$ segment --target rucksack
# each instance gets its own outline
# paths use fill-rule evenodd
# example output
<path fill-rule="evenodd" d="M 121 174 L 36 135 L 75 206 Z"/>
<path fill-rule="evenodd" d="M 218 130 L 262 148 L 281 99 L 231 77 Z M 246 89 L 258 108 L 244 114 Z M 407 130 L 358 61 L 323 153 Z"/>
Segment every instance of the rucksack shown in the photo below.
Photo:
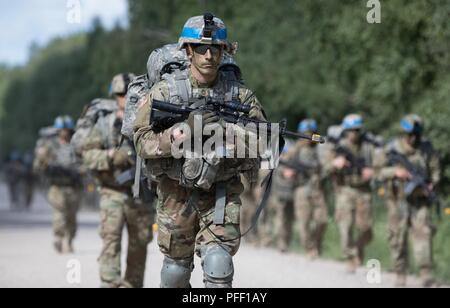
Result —
<path fill-rule="evenodd" d="M 76 127 L 75 132 L 72 138 L 71 143 L 77 155 L 81 156 L 84 149 L 84 143 L 86 139 L 98 121 L 102 118 L 111 113 L 116 112 L 118 108 L 117 104 L 115 100 L 97 98 L 85 106 L 81 116 L 77 123 Z"/>
<path fill-rule="evenodd" d="M 147 64 L 147 74 L 136 77 L 129 85 L 126 102 L 123 125 L 121 131 L 123 135 L 133 140 L 133 127 L 139 103 L 149 92 L 152 87 L 161 80 L 168 80 L 171 93 L 171 98 L 176 96 L 182 101 L 189 101 L 190 91 L 186 86 L 186 81 L 188 78 L 187 70 L 189 62 L 185 49 L 179 50 L 176 44 L 169 44 L 155 50 L 150 55 Z M 219 70 L 224 73 L 227 79 L 243 83 L 241 71 L 230 54 L 225 53 Z"/>

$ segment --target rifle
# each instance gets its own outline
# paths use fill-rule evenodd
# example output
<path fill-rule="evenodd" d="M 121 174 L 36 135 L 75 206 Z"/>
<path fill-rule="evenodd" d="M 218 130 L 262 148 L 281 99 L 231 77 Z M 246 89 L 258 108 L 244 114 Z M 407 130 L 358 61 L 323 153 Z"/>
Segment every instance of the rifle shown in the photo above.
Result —
<path fill-rule="evenodd" d="M 414 194 L 417 190 L 421 190 L 425 192 L 429 202 L 432 204 L 436 203 L 437 206 L 438 216 L 440 216 L 440 202 L 437 196 L 435 191 L 429 189 L 429 181 L 423 171 L 414 166 L 407 158 L 407 157 L 401 154 L 394 150 L 391 150 L 388 154 L 388 160 L 391 165 L 400 165 L 406 169 L 413 177 L 406 183 L 405 190 L 405 194 L 408 201 L 412 201 L 411 200 Z"/>
<path fill-rule="evenodd" d="M 47 166 L 46 171 L 46 175 L 50 177 L 66 177 L 68 178 L 76 184 L 81 184 L 81 176 L 79 172 L 70 168 L 67 168 L 60 166 L 50 164 L 50 165 Z"/>
<path fill-rule="evenodd" d="M 139 197 L 144 203 L 151 204 L 156 197 L 156 190 L 153 184 L 150 189 L 148 182 L 148 178 L 140 175 L 139 184 L 139 192 L 136 198 Z M 121 186 L 127 185 L 131 185 L 135 183 L 136 171 L 136 166 L 124 171 L 115 177 L 116 183 Z"/>
<path fill-rule="evenodd" d="M 350 150 L 344 147 L 340 146 L 336 147 L 336 152 L 338 156 L 343 156 L 349 163 L 350 161 L 350 167 L 346 169 L 348 173 L 352 173 L 352 170 L 356 169 L 359 175 L 360 174 L 361 174 L 363 169 L 367 167 L 367 164 L 364 158 L 360 157 L 356 157 Z"/>
<path fill-rule="evenodd" d="M 356 169 L 359 174 L 361 174 L 363 169 L 367 167 L 367 163 L 364 158 L 360 157 L 356 157 L 350 150 L 345 147 L 338 145 L 336 148 L 336 152 L 338 156 L 342 156 L 350 163 L 351 167 L 347 169 L 350 174 L 352 170 Z M 383 141 L 378 138 L 370 133 L 366 132 L 362 136 L 362 142 L 367 142 L 373 145 L 378 148 L 383 146 Z"/>
<path fill-rule="evenodd" d="M 182 105 L 177 105 L 153 99 L 151 116 L 152 126 L 152 130 L 157 133 L 169 128 L 178 123 L 185 122 L 188 118 L 190 113 L 195 111 L 202 110 L 212 112 L 219 116 L 223 120 L 227 123 L 236 124 L 241 124 L 245 126 L 249 124 L 253 124 L 257 127 L 261 124 L 267 125 L 267 135 L 270 135 L 272 131 L 272 123 L 265 121 L 258 120 L 250 118 L 249 115 L 251 107 L 236 101 L 227 102 L 223 101 L 216 101 L 209 99 L 202 107 L 194 108 Z M 307 135 L 286 130 L 286 121 L 279 122 L 280 128 L 280 137 L 285 137 L 299 139 L 304 139 L 318 143 L 324 143 L 325 139 L 321 136 L 317 134 Z M 253 132 L 258 133 L 258 131 Z"/>

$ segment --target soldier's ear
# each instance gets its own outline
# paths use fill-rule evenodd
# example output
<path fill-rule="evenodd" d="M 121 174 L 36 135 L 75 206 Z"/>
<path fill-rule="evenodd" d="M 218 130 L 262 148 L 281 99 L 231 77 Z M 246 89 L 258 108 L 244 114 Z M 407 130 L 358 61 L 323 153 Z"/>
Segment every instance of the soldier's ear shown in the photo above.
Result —
<path fill-rule="evenodd" d="M 185 50 L 186 48 L 186 53 L 188 57 L 189 60 L 191 60 L 193 56 L 193 50 L 191 45 L 189 44 L 188 43 L 186 47 Z"/>

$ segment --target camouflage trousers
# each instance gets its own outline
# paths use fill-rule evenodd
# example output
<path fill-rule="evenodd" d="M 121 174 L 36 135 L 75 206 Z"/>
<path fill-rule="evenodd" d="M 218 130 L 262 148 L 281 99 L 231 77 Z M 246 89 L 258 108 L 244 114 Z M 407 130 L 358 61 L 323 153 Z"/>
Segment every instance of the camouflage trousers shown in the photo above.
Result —
<path fill-rule="evenodd" d="M 410 234 L 413 246 L 413 251 L 416 263 L 420 269 L 432 270 L 432 240 L 434 229 L 431 220 L 430 206 L 425 203 L 419 204 L 413 206 L 407 203 L 406 200 L 398 201 L 390 199 L 387 201 L 388 211 L 388 217 L 389 239 L 393 263 L 395 272 L 405 274 L 407 270 L 409 257 L 408 250 L 408 239 Z"/>
<path fill-rule="evenodd" d="M 297 220 L 298 223 L 301 242 L 305 250 L 309 251 L 314 250 L 320 253 L 322 237 L 325 231 L 328 219 L 328 212 L 323 193 L 318 190 L 311 190 L 304 186 L 295 189 L 293 201 L 287 201 L 279 200 L 276 209 L 275 225 L 279 250 L 283 251 L 287 251 L 292 238 L 294 224 Z"/>
<path fill-rule="evenodd" d="M 364 249 L 371 241 L 373 237 L 373 233 L 372 229 L 373 225 L 371 198 L 370 192 L 350 187 L 345 186 L 343 187 L 338 187 L 336 191 L 336 208 L 335 217 L 339 230 L 341 242 L 341 248 L 346 259 L 352 259 L 357 258 L 362 262 L 364 258 Z"/>
<path fill-rule="evenodd" d="M 294 201 L 288 201 L 275 197 L 274 201 L 276 204 L 275 214 L 274 221 L 274 230 L 277 248 L 281 251 L 287 251 L 292 238 L 292 231 L 294 220 Z"/>
<path fill-rule="evenodd" d="M 328 221 L 328 211 L 323 191 L 317 189 L 312 189 L 306 186 L 303 186 L 296 189 L 294 196 L 294 203 L 295 217 L 299 224 L 300 239 L 305 250 L 309 252 L 314 252 L 320 255 L 323 236 L 325 232 Z"/>
<path fill-rule="evenodd" d="M 145 267 L 147 255 L 147 247 L 153 238 L 153 232 L 152 227 L 154 220 L 151 205 L 147 204 L 143 204 L 134 200 L 130 194 L 110 189 L 102 188 L 100 195 L 100 204 L 101 216 L 100 235 L 103 241 L 103 248 L 100 256 L 98 260 L 101 280 L 104 287 L 128 287 L 139 288 L 143 287 Z M 127 265 L 124 279 L 121 279 L 121 255 L 122 231 L 125 226 L 127 227 L 128 239 Z"/>
<path fill-rule="evenodd" d="M 53 231 L 55 238 L 55 243 L 61 243 L 65 238 L 70 245 L 71 244 L 76 234 L 77 228 L 77 219 L 76 215 L 80 205 L 81 195 L 79 189 L 68 186 L 60 186 L 52 185 L 49 190 L 48 194 L 48 198 L 53 210 L 53 216 L 52 220 L 53 224 Z"/>
<path fill-rule="evenodd" d="M 170 258 L 179 260 L 184 259 L 191 260 L 196 253 L 200 258 L 207 247 L 214 245 L 219 245 L 227 250 L 232 256 L 236 254 L 240 245 L 240 215 L 241 203 L 240 196 L 243 191 L 243 186 L 239 179 L 226 182 L 226 202 L 223 225 L 217 225 L 213 223 L 215 211 L 216 197 L 215 188 L 208 192 L 202 191 L 196 191 L 182 187 L 177 182 L 165 177 L 159 182 L 158 189 L 157 220 L 159 229 L 158 236 L 158 244 L 162 253 Z M 191 200 L 193 194 L 198 196 Z"/>

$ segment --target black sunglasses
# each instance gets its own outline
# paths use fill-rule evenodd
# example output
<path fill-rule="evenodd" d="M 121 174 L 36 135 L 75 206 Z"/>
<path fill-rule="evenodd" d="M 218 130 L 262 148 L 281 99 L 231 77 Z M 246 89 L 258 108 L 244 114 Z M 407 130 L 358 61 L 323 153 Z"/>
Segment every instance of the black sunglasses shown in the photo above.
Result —
<path fill-rule="evenodd" d="M 221 45 L 217 45 L 199 44 L 191 44 L 192 47 L 195 53 L 203 55 L 205 55 L 208 49 L 210 50 L 212 54 L 217 54 L 222 51 L 222 47 Z"/>

